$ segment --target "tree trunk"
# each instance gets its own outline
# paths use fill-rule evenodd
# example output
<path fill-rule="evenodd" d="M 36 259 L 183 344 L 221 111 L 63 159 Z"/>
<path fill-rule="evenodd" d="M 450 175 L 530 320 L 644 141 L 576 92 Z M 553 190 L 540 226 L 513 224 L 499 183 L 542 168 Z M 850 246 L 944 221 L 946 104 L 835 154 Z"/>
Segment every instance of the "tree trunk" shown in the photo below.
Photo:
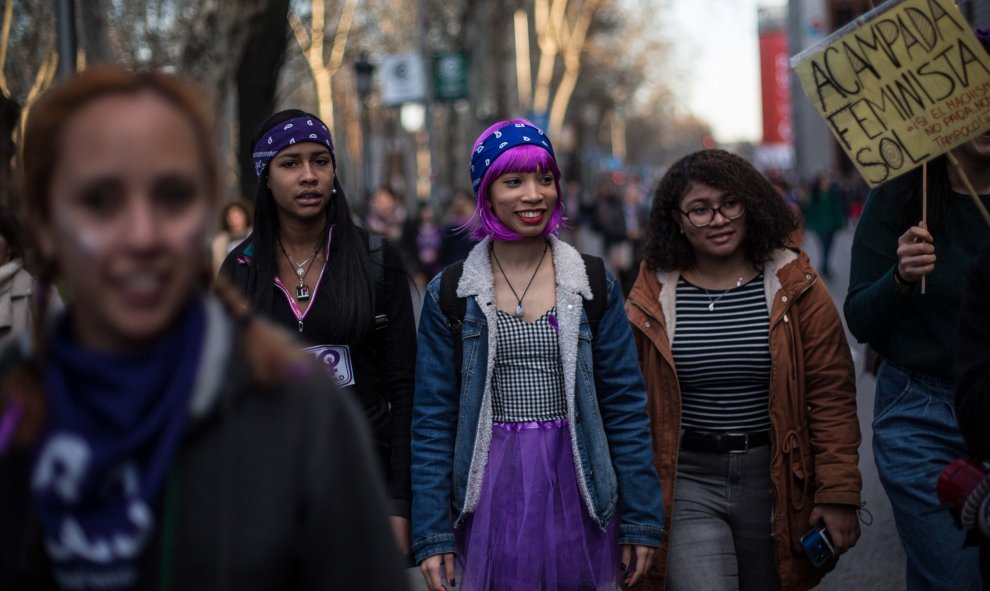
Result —
<path fill-rule="evenodd" d="M 77 0 L 77 14 L 79 15 L 78 28 L 87 65 L 92 65 L 114 61 L 114 56 L 108 33 L 108 29 L 106 5 L 106 0 Z"/>
<path fill-rule="evenodd" d="M 180 55 L 179 73 L 198 84 L 203 91 L 209 93 L 216 114 L 222 113 L 231 86 L 252 32 L 251 24 L 258 26 L 259 18 L 268 6 L 281 0 L 205 0 L 201 5 L 198 17 L 193 19 Z"/>
<path fill-rule="evenodd" d="M 10 207 L 16 207 L 18 201 L 17 196 L 16 178 L 14 174 L 13 164 L 17 149 L 13 136 L 20 117 L 21 107 L 15 100 L 0 91 L 0 203 Z"/>
<path fill-rule="evenodd" d="M 251 157 L 253 136 L 258 126 L 274 111 L 278 76 L 284 60 L 288 37 L 287 19 L 290 0 L 269 0 L 264 11 L 257 14 L 246 24 L 249 31 L 244 51 L 237 69 L 238 139 L 237 160 L 239 164 L 241 193 L 252 200 L 257 192 L 257 182 Z"/>

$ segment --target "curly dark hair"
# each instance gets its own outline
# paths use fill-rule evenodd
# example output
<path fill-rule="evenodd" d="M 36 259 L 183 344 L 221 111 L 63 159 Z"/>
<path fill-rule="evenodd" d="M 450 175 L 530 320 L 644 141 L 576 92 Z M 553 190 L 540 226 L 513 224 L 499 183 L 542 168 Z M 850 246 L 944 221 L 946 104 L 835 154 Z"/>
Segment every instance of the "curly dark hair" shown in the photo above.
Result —
<path fill-rule="evenodd" d="M 796 221 L 790 208 L 769 182 L 754 167 L 741 157 L 723 150 L 703 150 L 688 155 L 677 161 L 662 178 L 654 194 L 644 257 L 648 268 L 655 271 L 667 271 L 692 269 L 696 262 L 694 250 L 681 232 L 677 220 L 680 216 L 680 202 L 693 182 L 703 183 L 717 189 L 730 192 L 741 199 L 745 207 L 746 232 L 743 244 L 748 258 L 758 266 L 768 261 L 774 251 L 784 247 L 788 236 L 796 228 Z"/>

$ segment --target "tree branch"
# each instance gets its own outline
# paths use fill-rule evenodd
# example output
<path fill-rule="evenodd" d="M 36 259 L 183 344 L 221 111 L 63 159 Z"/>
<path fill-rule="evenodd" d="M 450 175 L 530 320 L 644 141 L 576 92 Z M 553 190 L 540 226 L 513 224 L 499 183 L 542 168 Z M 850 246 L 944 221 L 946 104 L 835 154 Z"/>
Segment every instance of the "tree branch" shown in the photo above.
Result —
<path fill-rule="evenodd" d="M 342 64 L 353 18 L 356 6 L 356 0 L 346 0 L 344 7 L 341 13 L 333 43 L 329 63 L 329 69 L 335 73 Z"/>
<path fill-rule="evenodd" d="M 288 20 L 297 42 L 304 55 L 306 54 L 310 45 L 310 41 L 306 32 L 301 22 L 296 14 L 292 10 L 288 14 Z"/>
<path fill-rule="evenodd" d="M 9 97 L 10 93 L 5 73 L 6 56 L 9 43 L 13 12 L 13 4 L 12 0 L 6 0 L 2 28 L 2 33 L 0 33 L 0 92 Z"/>
<path fill-rule="evenodd" d="M 311 23 L 310 45 L 309 50 L 312 55 L 311 59 L 315 61 L 318 57 L 320 64 L 325 64 L 323 52 L 326 31 L 325 0 L 311 0 Z"/>

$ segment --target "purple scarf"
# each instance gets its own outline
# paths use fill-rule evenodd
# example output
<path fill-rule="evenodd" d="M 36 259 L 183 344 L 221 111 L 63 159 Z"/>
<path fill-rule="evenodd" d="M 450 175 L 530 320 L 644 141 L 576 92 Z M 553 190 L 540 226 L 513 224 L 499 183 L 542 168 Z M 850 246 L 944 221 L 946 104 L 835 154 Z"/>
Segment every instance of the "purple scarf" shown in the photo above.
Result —
<path fill-rule="evenodd" d="M 55 579 L 66 590 L 110 590 L 132 588 L 139 580 L 138 563 L 156 528 L 154 511 L 188 418 L 190 400 L 205 333 L 205 304 L 198 298 L 189 304 L 174 327 L 148 350 L 135 353 L 112 353 L 87 350 L 75 342 L 70 315 L 63 317 L 54 332 L 43 378 L 48 406 L 46 428 L 33 460 L 32 497 Z"/>

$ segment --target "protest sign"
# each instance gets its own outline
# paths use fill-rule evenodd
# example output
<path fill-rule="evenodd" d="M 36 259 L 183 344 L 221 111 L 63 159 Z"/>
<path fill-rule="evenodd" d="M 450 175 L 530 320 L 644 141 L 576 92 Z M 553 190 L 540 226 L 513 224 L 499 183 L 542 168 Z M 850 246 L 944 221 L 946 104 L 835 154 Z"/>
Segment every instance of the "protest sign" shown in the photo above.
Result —
<path fill-rule="evenodd" d="M 990 129 L 990 59 L 952 0 L 890 0 L 790 60 L 805 92 L 865 180 L 873 187 L 906 172 Z"/>

